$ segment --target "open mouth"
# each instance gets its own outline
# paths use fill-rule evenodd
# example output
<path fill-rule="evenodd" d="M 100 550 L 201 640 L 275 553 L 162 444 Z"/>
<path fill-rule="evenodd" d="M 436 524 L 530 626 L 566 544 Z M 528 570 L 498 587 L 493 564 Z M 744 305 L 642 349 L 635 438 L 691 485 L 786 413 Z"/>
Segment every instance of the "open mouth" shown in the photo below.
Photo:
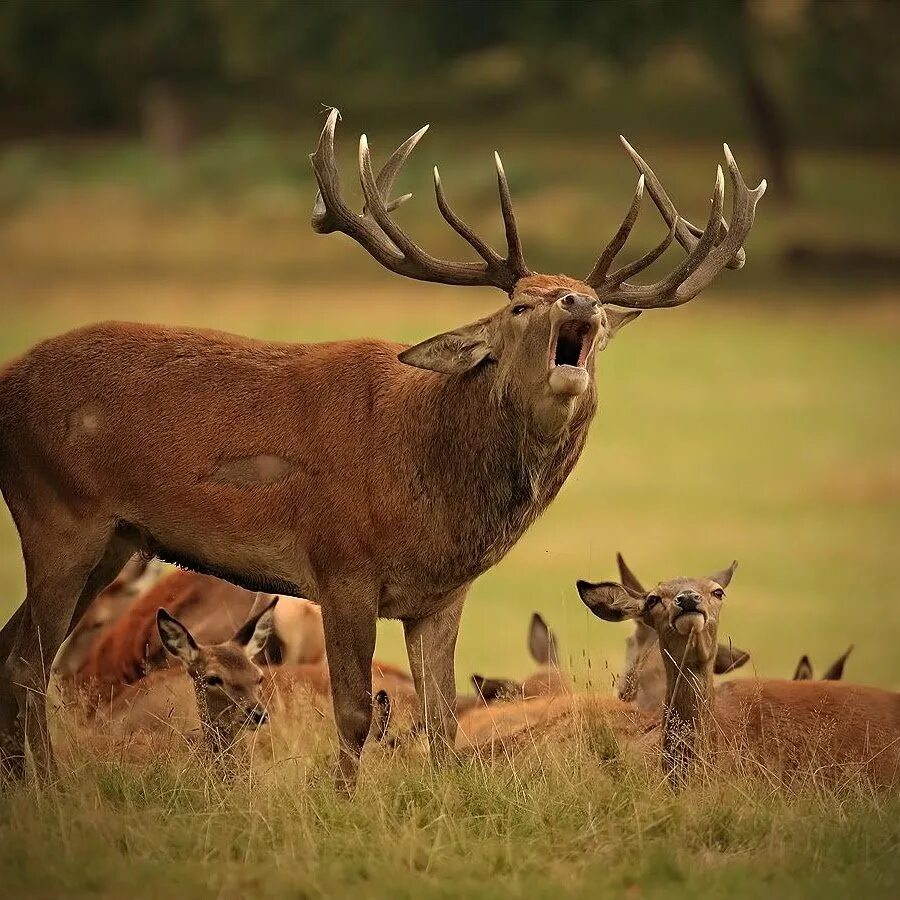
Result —
<path fill-rule="evenodd" d="M 550 358 L 551 368 L 562 366 L 584 368 L 589 353 L 592 345 L 592 339 L 595 328 L 591 323 L 574 321 L 562 323 L 559 327 L 551 346 Z"/>

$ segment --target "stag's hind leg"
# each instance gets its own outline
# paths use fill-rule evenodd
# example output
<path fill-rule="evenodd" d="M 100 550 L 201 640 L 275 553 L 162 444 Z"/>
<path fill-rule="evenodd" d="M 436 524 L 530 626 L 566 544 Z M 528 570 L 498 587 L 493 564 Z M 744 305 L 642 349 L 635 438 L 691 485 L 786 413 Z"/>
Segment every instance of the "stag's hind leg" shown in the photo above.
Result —
<path fill-rule="evenodd" d="M 31 527 L 18 520 L 26 569 L 27 594 L 16 636 L 4 667 L 0 697 L 15 696 L 19 716 L 2 737 L 5 755 L 12 762 L 6 767 L 16 775 L 22 771 L 26 738 L 38 773 L 44 776 L 53 771 L 53 757 L 46 717 L 46 693 L 52 662 L 74 619 L 112 578 L 128 555 L 113 536 L 111 524 L 80 521 L 58 515 L 55 521 Z"/>

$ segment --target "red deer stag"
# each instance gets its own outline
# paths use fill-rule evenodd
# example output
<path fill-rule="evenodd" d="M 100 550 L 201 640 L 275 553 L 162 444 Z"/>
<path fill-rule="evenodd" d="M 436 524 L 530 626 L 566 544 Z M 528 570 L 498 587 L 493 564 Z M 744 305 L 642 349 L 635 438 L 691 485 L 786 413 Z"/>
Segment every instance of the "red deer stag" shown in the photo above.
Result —
<path fill-rule="evenodd" d="M 332 110 L 311 159 L 319 188 L 312 224 L 318 233 L 343 232 L 394 273 L 428 282 L 500 288 L 510 300 L 495 314 L 410 347 L 375 339 L 316 344 L 269 343 L 206 330 L 119 323 L 96 324 L 47 340 L 0 371 L 0 487 L 20 534 L 26 571 L 27 599 L 0 634 L 0 727 L 5 765 L 17 775 L 24 771 L 24 721 L 38 770 L 53 766 L 44 710 L 45 666 L 82 612 L 136 550 L 258 590 L 310 597 L 321 605 L 339 739 L 338 782 L 350 788 L 371 721 L 371 664 L 378 616 L 402 620 L 413 674 L 436 748 L 453 746 L 455 700 L 454 651 L 463 600 L 471 581 L 498 562 L 557 494 L 581 454 L 596 407 L 595 359 L 615 332 L 642 310 L 678 306 L 697 296 L 725 267 L 738 268 L 765 182 L 751 191 L 725 147 L 734 200 L 730 226 L 722 219 L 724 180 L 719 166 L 705 229 L 683 220 L 647 163 L 625 144 L 641 174 L 628 215 L 584 281 L 532 273 L 525 262 L 506 177 L 497 157 L 497 175 L 508 253 L 501 257 L 451 210 L 435 172 L 437 205 L 446 221 L 477 252 L 481 262 L 446 262 L 425 252 L 391 219 L 390 187 L 424 128 L 399 147 L 376 176 L 365 136 L 360 139 L 359 169 L 365 203 L 362 215 L 352 211 L 341 194 L 334 151 L 337 110 Z M 636 220 L 645 185 L 670 229 L 663 242 L 634 262 L 611 269 Z M 672 272 L 651 285 L 628 281 L 662 254 L 674 238 L 688 253 Z"/>
<path fill-rule="evenodd" d="M 740 761 L 755 760 L 761 767 L 789 778 L 812 773 L 818 778 L 865 777 L 881 787 L 890 787 L 900 779 L 900 694 L 872 687 L 832 681 L 732 680 L 714 690 L 713 679 L 720 611 L 737 563 L 706 578 L 678 578 L 660 583 L 650 591 L 637 590 L 627 584 L 576 582 L 581 599 L 596 616 L 608 621 L 639 620 L 655 631 L 667 678 L 662 730 L 663 766 L 672 785 L 679 786 L 698 763 L 709 761 L 712 752 L 724 752 Z"/>

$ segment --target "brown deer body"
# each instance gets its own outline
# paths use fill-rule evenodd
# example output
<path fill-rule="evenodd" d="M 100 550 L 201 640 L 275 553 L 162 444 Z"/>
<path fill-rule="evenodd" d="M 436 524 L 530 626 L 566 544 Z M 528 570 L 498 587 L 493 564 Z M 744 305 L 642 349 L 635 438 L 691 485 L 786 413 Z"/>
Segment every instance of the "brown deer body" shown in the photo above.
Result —
<path fill-rule="evenodd" d="M 639 620 L 656 631 L 666 675 L 666 691 L 662 733 L 664 768 L 671 782 L 678 786 L 699 763 L 709 761 L 721 753 L 727 761 L 745 764 L 750 759 L 767 771 L 789 778 L 811 775 L 831 781 L 862 776 L 884 788 L 900 783 L 900 694 L 872 687 L 828 681 L 789 681 L 741 679 L 713 688 L 720 610 L 736 564 L 707 578 L 679 578 L 660 583 L 650 592 L 639 591 L 627 584 L 577 582 L 580 597 L 596 616 L 608 621 Z"/>
<path fill-rule="evenodd" d="M 352 212 L 340 196 L 333 144 L 337 113 L 333 110 L 312 160 L 321 193 L 312 222 L 319 232 L 344 231 L 392 271 L 429 282 L 500 287 L 511 299 L 497 314 L 410 348 L 374 339 L 312 345 L 263 342 L 209 331 L 114 323 L 86 327 L 44 342 L 0 372 L 0 487 L 21 536 L 27 581 L 27 600 L 0 634 L 0 736 L 6 768 L 22 773 L 25 718 L 38 767 L 53 764 L 43 708 L 44 667 L 81 613 L 136 549 L 254 590 L 308 596 L 321 605 L 340 744 L 339 779 L 350 786 L 371 720 L 371 665 L 377 616 L 403 620 L 412 671 L 438 748 L 452 743 L 455 695 L 453 657 L 463 599 L 471 581 L 500 560 L 558 492 L 580 456 L 595 409 L 594 360 L 617 328 L 645 309 L 679 305 L 695 297 L 726 265 L 738 269 L 763 185 L 749 191 L 726 147 L 734 201 L 730 231 L 722 218 L 724 182 L 719 168 L 707 227 L 701 231 L 680 218 L 649 166 L 628 147 L 642 175 L 629 214 L 585 281 L 532 274 L 524 262 L 505 176 L 498 160 L 498 180 L 508 247 L 506 259 L 489 248 L 449 208 L 435 172 L 440 212 L 485 262 L 455 263 L 437 260 L 415 246 L 390 218 L 388 197 L 395 175 L 422 132 L 405 142 L 375 177 L 364 137 L 360 145 L 360 173 L 367 205 L 362 216 Z M 609 272 L 635 221 L 645 183 L 670 229 L 666 240 L 639 260 Z M 626 280 L 657 258 L 675 237 L 689 253 L 670 275 L 653 285 L 635 285 Z"/>

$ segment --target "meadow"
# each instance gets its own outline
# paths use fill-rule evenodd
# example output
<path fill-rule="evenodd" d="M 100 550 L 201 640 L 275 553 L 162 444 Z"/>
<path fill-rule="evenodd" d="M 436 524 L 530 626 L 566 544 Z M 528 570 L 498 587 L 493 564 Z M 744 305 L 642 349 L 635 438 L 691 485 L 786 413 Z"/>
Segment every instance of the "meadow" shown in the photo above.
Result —
<path fill-rule="evenodd" d="M 900 304 L 895 284 L 861 271 L 802 273 L 786 268 L 781 250 L 799 236 L 827 247 L 865 239 L 887 249 L 900 231 L 900 176 L 888 157 L 821 153 L 801 158 L 806 204 L 787 212 L 763 200 L 743 273 L 729 273 L 685 309 L 648 313 L 621 333 L 599 360 L 600 409 L 585 454 L 557 501 L 504 561 L 473 586 L 456 655 L 461 686 L 471 672 L 512 676 L 527 674 L 526 628 L 531 611 L 539 611 L 557 632 L 564 662 L 579 685 L 607 691 L 621 663 L 626 627 L 600 623 L 582 606 L 573 587 L 576 578 L 611 578 L 618 549 L 645 581 L 710 571 L 740 560 L 721 631 L 750 652 L 759 675 L 787 678 L 805 652 L 820 669 L 853 642 L 847 678 L 900 689 L 900 574 L 895 559 L 900 520 Z M 52 789 L 22 788 L 0 795 L 0 893 L 4 896 L 333 896 L 351 888 L 365 896 L 595 896 L 601 889 L 628 896 L 765 896 L 896 895 L 900 874 L 899 805 L 850 786 L 838 796 L 812 787 L 784 793 L 755 778 L 722 780 L 673 797 L 656 775 L 590 742 L 435 773 L 420 755 L 389 759 L 377 748 L 367 758 L 360 792 L 351 804 L 334 798 L 327 776 L 329 731 L 320 728 L 308 762 L 287 762 L 224 789 L 174 758 L 138 768 L 114 757 L 76 761 Z M 312 133 L 285 142 L 244 135 L 195 151 L 180 163 L 160 163 L 136 146 L 12 147 L 0 160 L 0 360 L 68 327 L 107 318 L 203 325 L 265 338 L 312 341 L 368 335 L 412 342 L 479 317 L 503 303 L 500 293 L 413 284 L 383 272 L 344 237 L 313 237 L 307 224 L 312 191 L 304 153 Z M 628 204 L 634 172 L 612 138 L 559 146 L 512 140 L 504 154 L 531 265 L 551 270 L 586 271 Z M 486 142 L 453 131 L 412 162 L 401 188 L 418 192 L 398 215 L 434 252 L 460 254 L 428 197 L 428 164 L 438 159 L 449 197 L 484 234 L 500 233 Z M 700 219 L 718 155 L 714 144 L 667 146 L 659 140 L 640 147 L 690 219 Z M 14 529 L 5 508 L 0 512 L 0 619 L 10 614 L 24 595 L 23 573 Z M 399 626 L 384 622 L 377 653 L 402 662 Z M 641 251 L 659 238 L 659 221 L 648 201 L 636 237 Z M 759 170 L 751 153 L 734 147 L 749 182 Z M 346 124 L 342 154 L 350 166 L 355 124 Z"/>

